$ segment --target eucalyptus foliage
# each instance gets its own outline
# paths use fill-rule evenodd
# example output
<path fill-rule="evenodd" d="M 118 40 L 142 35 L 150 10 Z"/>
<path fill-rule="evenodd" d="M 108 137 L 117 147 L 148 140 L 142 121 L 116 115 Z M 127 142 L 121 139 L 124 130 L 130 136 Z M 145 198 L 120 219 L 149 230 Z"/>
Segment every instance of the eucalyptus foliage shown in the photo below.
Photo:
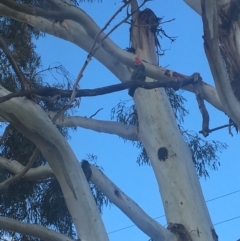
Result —
<path fill-rule="evenodd" d="M 193 131 L 188 131 L 184 129 L 182 125 L 184 121 L 184 117 L 188 114 L 188 110 L 184 109 L 184 104 L 186 100 L 180 93 L 174 91 L 173 89 L 167 88 L 166 91 L 175 115 L 180 130 L 186 142 L 191 149 L 193 154 L 192 156 L 195 167 L 199 177 L 209 177 L 208 169 L 217 170 L 220 165 L 218 154 L 228 147 L 226 144 L 219 141 L 213 140 L 208 140 L 204 139 L 197 133 Z M 116 106 L 112 108 L 111 113 L 111 119 L 114 119 L 127 125 L 131 125 L 138 126 L 138 118 L 136 109 L 134 104 L 132 104 L 132 101 L 120 101 Z M 146 164 L 150 165 L 150 161 L 148 157 L 147 153 L 141 142 L 132 141 L 132 144 L 138 148 L 140 152 L 136 159 L 137 163 L 140 165 Z"/>

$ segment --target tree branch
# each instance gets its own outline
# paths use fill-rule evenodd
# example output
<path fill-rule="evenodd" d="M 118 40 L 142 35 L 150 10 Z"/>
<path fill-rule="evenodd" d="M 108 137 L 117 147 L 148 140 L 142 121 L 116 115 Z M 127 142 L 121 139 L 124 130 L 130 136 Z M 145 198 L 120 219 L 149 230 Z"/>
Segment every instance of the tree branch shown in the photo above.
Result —
<path fill-rule="evenodd" d="M 8 188 L 9 186 L 10 185 L 20 179 L 24 177 L 24 176 L 29 170 L 38 157 L 40 152 L 38 149 L 39 148 L 36 148 L 33 153 L 29 160 L 28 164 L 22 169 L 22 171 L 11 177 L 1 183 L 0 184 L 0 189 Z"/>
<path fill-rule="evenodd" d="M 195 93 L 199 108 L 202 115 L 203 120 L 202 124 L 202 128 L 201 132 L 203 135 L 205 137 L 209 135 L 209 115 L 204 102 L 204 98 L 201 87 L 201 83 L 202 79 L 200 75 L 196 75 L 195 78 L 193 86 Z"/>
<path fill-rule="evenodd" d="M 133 221 L 140 229 L 150 237 L 156 241 L 169 240 L 176 240 L 174 235 L 145 213 L 132 199 L 122 192 L 122 190 L 118 187 L 110 180 L 98 169 L 95 166 L 89 165 L 91 169 L 90 181 L 94 183 L 109 199 L 113 203 Z M 14 169 L 17 173 L 16 167 L 16 161 L 9 161 L 4 158 L 0 158 L 0 167 L 5 169 L 9 171 L 13 171 Z M 26 178 L 36 180 L 37 176 L 40 180 L 42 176 L 41 166 L 37 168 L 31 168 L 27 174 L 26 173 Z M 51 173 L 51 169 L 48 165 L 44 165 L 45 168 L 50 178 L 52 171 Z M 20 232 L 19 230 L 15 230 L 6 225 L 8 227 L 1 227 L 1 219 L 0 217 L 0 228 L 4 228 Z M 25 233 L 21 232 L 21 233 L 30 235 L 34 234 Z M 30 176 L 30 173 L 34 173 L 35 174 Z M 7 165 L 3 164 L 3 163 L 7 162 Z M 19 222 L 14 220 L 13 220 L 13 222 Z M 36 228 L 39 226 L 35 224 Z M 31 230 L 31 226 L 28 226 Z M 49 238 L 48 236 L 48 240 L 52 240 Z M 17 163 L 21 166 L 23 165 Z M 33 236 L 40 237 L 35 235 Z M 81 165 L 81 163 L 78 164 Z"/>
<path fill-rule="evenodd" d="M 153 219 L 146 214 L 131 198 L 121 191 L 122 190 L 118 187 L 110 180 L 100 170 L 94 166 L 89 164 L 91 171 L 90 181 L 94 183 L 108 198 L 114 204 L 133 221 L 136 226 L 155 241 L 170 240 L 177 240 L 174 234 L 170 232 Z"/>
<path fill-rule="evenodd" d="M 91 175 L 90 179 L 110 200 L 112 202 L 117 206 L 144 232 L 155 240 L 163 240 L 162 237 L 169 237 L 174 238 L 168 240 L 175 240 L 173 234 L 169 232 L 154 220 L 150 217 L 130 198 L 126 195 L 111 181 L 99 170 L 95 167 L 91 165 Z M 42 179 L 42 167 L 37 167 L 39 168 L 34 168 L 30 169 L 28 173 L 26 174 L 26 178 L 32 180 L 36 180 L 36 178 Z M 3 158 L 0 158 L 0 167 L 3 168 L 5 167 L 6 170 L 11 171 L 15 170 L 17 172 L 15 168 L 16 164 L 16 161 L 9 161 Z M 13 229 L 8 226 L 1 226 L 1 217 L 0 220 L 0 227 L 20 232 L 24 234 L 32 235 L 38 237 L 45 239 L 37 235 L 33 235 L 32 233 L 24 233 L 21 229 L 21 231 Z M 44 167 L 49 176 L 46 175 L 46 178 L 51 176 L 52 172 L 50 167 L 46 164 Z M 35 225 L 37 229 L 39 225 Z M 2 163 L 7 162 L 7 165 Z M 51 240 L 50 237 L 48 237 L 48 240 Z M 16 221 L 13 220 L 13 222 L 18 222 Z M 20 166 L 22 165 L 18 163 Z M 28 224 L 26 224 L 29 228 Z"/>
<path fill-rule="evenodd" d="M 27 23 L 41 31 L 61 38 L 74 43 L 85 50 L 85 51 L 89 52 L 93 44 L 94 40 L 90 36 L 86 34 L 86 28 L 93 29 L 90 31 L 96 31 L 96 35 L 99 31 L 99 27 L 97 31 L 94 24 L 92 28 L 92 20 L 87 24 L 86 23 L 85 29 L 80 25 L 70 20 L 65 20 L 69 27 L 68 29 L 64 28 L 61 24 L 53 22 L 43 18 L 18 12 L 5 6 L 0 3 L 0 13 L 1 15 L 10 17 L 19 21 Z M 122 81 L 125 81 L 130 78 L 130 72 L 127 66 L 134 68 L 133 64 L 135 55 L 122 50 L 117 46 L 109 47 L 105 40 L 104 45 L 104 50 L 102 47 L 96 52 L 94 56 Z M 146 74 L 150 77 L 157 80 L 165 80 L 169 81 L 178 78 L 185 78 L 186 75 L 167 69 L 146 63 L 144 63 L 146 70 Z M 216 89 L 207 83 L 203 82 L 202 89 L 206 101 L 207 101 L 216 108 L 224 112 L 226 112 L 222 104 L 219 99 Z M 186 90 L 194 93 L 193 87 L 189 85 L 182 88 Z M 81 38 L 78 37 L 81 35 Z"/>
<path fill-rule="evenodd" d="M 10 52 L 7 45 L 2 37 L 0 37 L 0 46 L 3 50 L 12 67 L 16 74 L 20 82 L 23 91 L 24 90 L 30 90 L 28 82 L 25 77 L 18 65 L 17 63 Z"/>
<path fill-rule="evenodd" d="M 176 90 L 182 87 L 193 83 L 195 73 L 192 76 L 185 78 L 166 81 L 167 80 L 158 81 L 154 82 L 132 81 L 122 83 L 94 89 L 82 89 L 76 91 L 76 97 L 87 97 L 94 96 L 103 95 L 123 90 L 131 88 L 138 88 L 138 87 L 146 89 L 151 89 L 155 88 L 164 87 L 172 88 Z M 52 97 L 57 95 L 66 98 L 70 98 L 72 94 L 72 90 L 64 90 L 52 87 L 45 87 L 35 90 L 21 91 L 9 94 L 0 98 L 0 103 L 1 103 L 16 97 L 22 97 L 37 96 Z"/>
<path fill-rule="evenodd" d="M 239 27 L 235 27 L 238 25 L 230 26 L 228 28 L 228 32 L 227 37 L 220 23 L 224 20 L 219 17 L 218 9 L 222 7 L 217 5 L 215 0 L 201 0 L 202 6 L 202 17 L 204 29 L 204 47 L 208 60 L 217 90 L 221 101 L 228 116 L 237 124 L 238 128 L 240 128 L 240 106 L 239 102 L 233 92 L 233 90 L 230 82 L 235 78 L 229 74 L 229 72 L 232 66 L 228 66 L 228 61 L 232 58 L 234 54 L 236 55 L 233 59 L 233 65 L 239 61 L 239 51 L 238 47 L 239 43 L 236 33 L 239 31 Z M 224 53 L 227 55 L 221 55 L 220 47 L 227 48 L 229 44 L 232 45 L 230 50 Z M 231 37 L 235 35 L 234 40 L 231 41 Z M 237 76 L 237 81 L 239 81 L 238 78 Z M 223 39 L 227 38 L 227 40 Z"/>
<path fill-rule="evenodd" d="M 24 177 L 27 180 L 36 181 L 43 180 L 47 178 L 55 176 L 53 174 L 53 173 L 52 169 L 48 166 L 50 165 L 43 165 L 45 166 L 41 166 L 34 168 L 30 168 Z M 19 161 L 13 160 L 9 160 L 5 158 L 1 157 L 0 158 L 0 168 L 6 170 L 11 173 L 16 175 L 20 173 L 24 168 L 25 167 L 18 162 Z"/>
<path fill-rule="evenodd" d="M 48 241 L 57 241 L 55 240 L 62 241 L 73 241 L 72 239 L 68 238 L 68 237 L 50 229 L 44 227 L 40 225 L 26 223 L 10 218 L 8 218 L 0 216 L 0 228 L 3 229 L 14 231 L 25 235 L 28 235 Z"/>
<path fill-rule="evenodd" d="M 125 139 L 132 141 L 137 141 L 139 140 L 137 127 L 135 126 L 126 125 L 122 123 L 113 121 L 109 121 L 95 120 L 95 119 L 78 116 L 70 116 L 68 117 L 64 117 L 59 119 L 55 121 L 55 125 L 56 124 L 63 127 L 80 127 L 91 130 L 104 133 L 117 135 L 122 138 Z M 52 118 L 55 114 L 55 112 L 48 112 L 49 117 Z"/>
<path fill-rule="evenodd" d="M 218 130 L 228 127 L 229 131 L 229 134 L 232 135 L 233 135 L 231 132 L 231 127 L 235 127 L 236 129 L 236 125 L 232 123 L 233 124 L 229 123 L 231 124 L 228 124 L 216 127 L 208 130 L 208 133 L 211 133 Z M 199 133 L 203 134 L 202 131 L 199 131 Z M 238 132 L 238 129 L 235 130 Z"/>
<path fill-rule="evenodd" d="M 88 55 L 77 77 L 73 86 L 73 88 L 71 96 L 68 102 L 61 111 L 58 112 L 54 118 L 54 120 L 56 120 L 63 116 L 67 109 L 69 109 L 74 101 L 75 98 L 77 93 L 77 88 L 80 81 L 83 75 L 83 73 L 87 67 L 93 56 L 96 52 L 102 45 L 103 44 L 100 44 L 96 47 L 97 42 L 100 35 L 108 26 L 111 22 L 117 15 L 120 12 L 128 5 L 131 0 L 125 2 L 124 3 L 117 11 L 109 20 L 105 25 L 99 32 L 95 38 L 94 41 L 93 45 Z M 111 29 L 111 30 L 102 40 L 101 38 L 101 43 L 103 42 L 105 38 L 109 36 L 116 28 L 117 27 L 115 27 Z M 125 21 L 125 19 L 118 25 L 116 26 L 118 26 Z M 126 19 L 129 17 L 128 15 Z"/>

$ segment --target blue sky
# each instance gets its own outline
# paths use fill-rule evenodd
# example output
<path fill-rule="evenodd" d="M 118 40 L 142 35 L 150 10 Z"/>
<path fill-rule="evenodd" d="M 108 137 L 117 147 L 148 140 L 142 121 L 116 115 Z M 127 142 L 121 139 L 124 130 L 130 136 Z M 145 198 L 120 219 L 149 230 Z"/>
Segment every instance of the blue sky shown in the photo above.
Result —
<path fill-rule="evenodd" d="M 98 156 L 98 165 L 102 166 L 106 175 L 128 195 L 134 200 L 153 218 L 164 215 L 159 192 L 151 167 L 147 166 L 138 166 L 136 159 L 139 152 L 131 143 L 125 143 L 117 136 L 101 134 L 79 128 L 77 132 L 73 132 L 70 143 L 79 160 L 84 159 L 89 152 Z M 204 52 L 202 35 L 203 35 L 201 18 L 181 0 L 156 0 L 149 2 L 146 6 L 152 9 L 158 17 L 164 17 L 163 21 L 177 18 L 173 22 L 161 25 L 169 36 L 178 36 L 177 40 L 172 44 L 164 36 L 160 41 L 163 48 L 167 49 L 164 56 L 160 58 L 160 65 L 188 75 L 198 71 L 206 82 L 213 85 L 211 73 Z M 223 141 L 228 145 L 228 149 L 219 154 L 221 165 L 218 171 L 210 171 L 210 178 L 201 180 L 205 200 L 209 200 L 235 191 L 240 190 L 239 163 L 239 135 L 230 136 L 226 128 L 210 135 L 207 139 Z M 71 43 L 48 36 L 37 42 L 37 50 L 42 56 L 42 68 L 62 64 L 75 79 L 88 54 Z M 108 232 L 120 230 L 109 235 L 111 241 L 130 240 L 147 241 L 148 237 L 135 227 L 123 229 L 134 224 L 113 205 L 104 209 L 103 219 Z M 105 108 L 97 114 L 96 119 L 109 120 L 111 108 L 115 106 L 120 100 L 131 100 L 126 91 L 102 96 L 81 99 L 81 104 L 76 113 L 82 116 L 90 116 L 101 108 Z M 240 198 L 240 192 L 232 194 L 207 203 L 213 223 L 217 223 L 240 216 L 239 202 Z M 85 72 L 80 84 L 81 88 L 94 88 L 120 82 L 100 64 L 96 60 L 92 60 Z M 120 0 L 103 0 L 103 3 L 84 3 L 80 6 L 102 27 L 111 16 L 120 6 Z M 184 128 L 198 132 L 201 128 L 201 116 L 194 95 L 184 92 L 183 96 L 187 99 L 186 107 L 190 112 L 185 121 Z M 219 240 L 237 240 L 240 236 L 239 228 L 240 222 L 239 218 L 215 226 Z M 129 25 L 125 24 L 115 31 L 110 37 L 123 49 L 129 46 Z M 207 105 L 210 116 L 210 129 L 227 123 L 228 119 L 226 115 Z M 110 28 L 123 18 L 126 12 L 122 11 Z M 53 77 L 46 73 L 43 80 L 53 82 Z M 157 219 L 162 225 L 166 225 L 166 221 L 163 217 Z M 60 82 L 64 80 L 58 77 Z"/>

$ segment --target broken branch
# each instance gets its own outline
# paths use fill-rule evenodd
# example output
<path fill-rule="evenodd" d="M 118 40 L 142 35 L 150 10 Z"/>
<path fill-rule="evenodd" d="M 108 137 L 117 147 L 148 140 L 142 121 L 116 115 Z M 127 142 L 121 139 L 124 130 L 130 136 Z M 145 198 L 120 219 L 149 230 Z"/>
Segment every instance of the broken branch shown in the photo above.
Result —
<path fill-rule="evenodd" d="M 202 115 L 203 120 L 202 125 L 202 130 L 201 132 L 203 135 L 205 137 L 209 135 L 209 115 L 204 102 L 204 96 L 201 89 L 201 83 L 202 79 L 200 75 L 198 74 L 197 73 L 194 77 L 194 79 L 193 86 L 196 97 L 200 111 Z"/>

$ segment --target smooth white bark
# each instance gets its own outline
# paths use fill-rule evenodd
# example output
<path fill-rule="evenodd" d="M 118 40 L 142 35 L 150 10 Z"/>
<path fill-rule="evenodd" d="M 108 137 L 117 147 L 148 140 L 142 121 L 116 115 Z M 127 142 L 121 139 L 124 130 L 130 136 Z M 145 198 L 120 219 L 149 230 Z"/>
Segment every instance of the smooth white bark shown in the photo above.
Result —
<path fill-rule="evenodd" d="M 69 117 L 64 117 L 59 119 L 55 121 L 56 124 L 63 127 L 80 127 L 102 133 L 111 134 L 117 135 L 122 138 L 133 141 L 137 141 L 139 139 L 138 136 L 137 128 L 136 126 L 126 125 L 122 123 L 114 121 L 106 121 L 98 120 L 90 118 L 78 116 L 67 116 Z M 52 118 L 57 113 L 53 112 L 48 112 L 48 115 Z"/>
<path fill-rule="evenodd" d="M 109 199 L 113 203 L 124 213 L 132 220 L 135 225 L 155 241 L 160 241 L 164 240 L 171 241 L 176 241 L 177 239 L 175 235 L 168 230 L 162 226 L 156 221 L 147 215 L 139 206 L 116 185 L 104 175 L 105 174 L 94 166 L 91 165 L 92 175 L 90 179 Z"/>
<path fill-rule="evenodd" d="M 191 233 L 192 240 L 211 240 L 211 231 L 212 225 L 197 176 L 193 165 L 192 154 L 189 148 L 183 140 L 177 125 L 170 105 L 167 100 L 167 96 L 163 91 L 159 90 L 147 91 L 138 89 L 134 99 L 137 107 L 139 122 L 140 140 L 143 144 L 147 152 L 152 164 L 162 198 L 166 216 L 168 222 L 175 223 L 180 223 L 184 225 L 188 231 L 200 229 L 201 236 L 200 239 L 195 231 Z M 168 148 L 168 157 L 165 161 L 158 160 L 158 149 L 162 147 Z"/>
<path fill-rule="evenodd" d="M 64 138 L 54 125 L 51 120 L 41 107 L 34 102 L 30 100 L 22 98 L 15 98 L 0 104 L 0 115 L 27 137 L 37 146 L 47 160 L 59 182 L 70 214 L 72 218 L 79 236 L 83 240 L 98 240 L 107 241 L 108 238 L 99 213 L 84 175 L 72 150 Z M 1 85 L 0 90 L 0 97 L 11 93 L 5 89 Z"/>
<path fill-rule="evenodd" d="M 186 229 L 193 241 L 208 241 L 213 240 L 211 230 L 213 227 L 200 186 L 199 180 L 195 170 L 190 149 L 184 141 L 176 122 L 174 114 L 166 93 L 164 89 L 160 88 L 151 90 L 146 90 L 138 88 L 135 92 L 134 99 L 138 115 L 139 127 L 139 137 L 145 148 L 152 165 L 158 184 L 162 199 L 167 220 L 168 223 L 179 223 L 185 226 Z M 138 22 L 133 22 L 137 31 L 132 31 L 133 46 L 142 59 L 146 59 L 153 64 L 157 65 L 157 59 L 155 53 L 151 54 L 155 46 L 155 38 L 150 30 L 140 29 Z M 158 152 L 160 148 L 166 148 L 168 151 L 168 156 L 165 161 L 158 158 Z M 199 238 L 197 232 L 190 232 L 193 230 L 199 230 L 201 234 Z M 152 79 L 148 78 L 144 81 L 155 81 Z M 144 25 L 143 19 L 140 24 Z"/>

